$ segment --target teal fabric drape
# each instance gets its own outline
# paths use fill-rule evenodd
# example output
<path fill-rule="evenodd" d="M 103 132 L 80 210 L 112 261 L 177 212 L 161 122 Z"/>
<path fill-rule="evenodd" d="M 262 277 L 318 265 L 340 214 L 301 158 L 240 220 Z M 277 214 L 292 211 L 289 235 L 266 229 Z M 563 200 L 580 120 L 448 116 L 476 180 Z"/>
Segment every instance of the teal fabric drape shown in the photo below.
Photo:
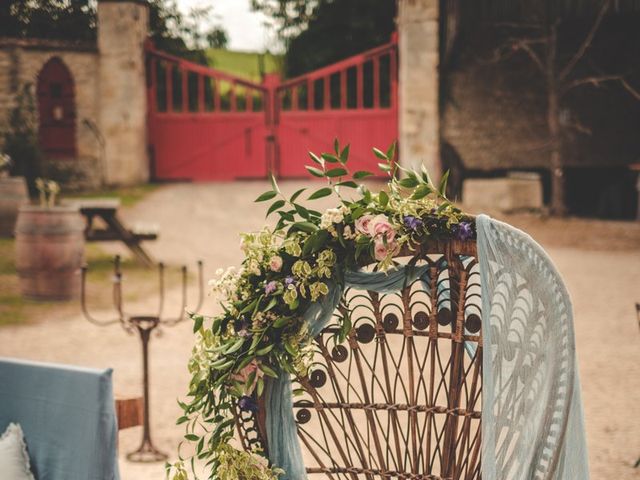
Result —
<path fill-rule="evenodd" d="M 528 479 L 565 480 L 587 480 L 588 474 L 580 393 L 575 354 L 572 313 L 568 294 L 559 275 L 542 249 L 527 234 L 482 215 L 477 218 L 479 270 L 482 293 L 483 362 L 482 477 L 486 480 Z M 305 480 L 306 475 L 293 412 L 290 375 L 284 374 L 276 379 L 269 379 L 266 386 L 266 426 L 270 462 L 286 471 L 283 480 Z M 346 272 L 344 287 L 331 283 L 328 295 L 308 308 L 304 315 L 314 337 L 328 323 L 342 296 L 344 288 L 350 287 L 382 293 L 395 292 L 424 275 L 429 266 L 400 267 L 387 272 Z M 475 350 L 466 345 L 468 353 L 473 355 Z"/>

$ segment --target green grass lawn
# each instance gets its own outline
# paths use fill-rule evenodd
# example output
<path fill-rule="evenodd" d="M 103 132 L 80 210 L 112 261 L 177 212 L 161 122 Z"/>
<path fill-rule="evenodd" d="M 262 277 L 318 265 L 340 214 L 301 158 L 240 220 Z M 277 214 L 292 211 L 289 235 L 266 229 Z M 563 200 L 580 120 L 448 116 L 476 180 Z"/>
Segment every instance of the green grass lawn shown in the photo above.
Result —
<path fill-rule="evenodd" d="M 207 53 L 210 67 L 229 73 L 243 77 L 256 82 L 261 82 L 260 70 L 259 53 L 231 51 L 223 49 L 207 49 Z M 282 56 L 270 54 L 264 54 L 264 69 L 265 73 L 273 73 L 281 70 Z"/>
<path fill-rule="evenodd" d="M 20 292 L 18 276 L 14 261 L 15 241 L 11 239 L 0 239 L 0 327 L 9 324 L 46 320 L 47 316 L 75 315 L 80 313 L 80 304 L 79 299 L 67 301 L 36 301 L 23 298 Z M 102 309 L 110 307 L 112 298 L 113 256 L 105 252 L 98 244 L 87 244 L 85 250 L 85 261 L 89 267 L 87 292 L 89 303 L 93 308 Z M 133 260 L 123 259 L 122 268 L 126 285 L 124 301 L 134 301 L 139 299 L 144 295 L 156 294 L 157 286 L 157 275 L 155 269 L 149 269 Z M 171 275 L 176 275 L 178 269 L 170 268 L 167 273 Z"/>
<path fill-rule="evenodd" d="M 100 198 L 119 198 L 122 206 L 126 207 L 133 206 L 160 186 L 156 184 L 144 184 L 139 186 L 127 187 L 123 187 L 115 189 L 108 189 L 85 192 L 74 193 L 64 196 L 64 199 L 85 198 L 85 199 Z"/>

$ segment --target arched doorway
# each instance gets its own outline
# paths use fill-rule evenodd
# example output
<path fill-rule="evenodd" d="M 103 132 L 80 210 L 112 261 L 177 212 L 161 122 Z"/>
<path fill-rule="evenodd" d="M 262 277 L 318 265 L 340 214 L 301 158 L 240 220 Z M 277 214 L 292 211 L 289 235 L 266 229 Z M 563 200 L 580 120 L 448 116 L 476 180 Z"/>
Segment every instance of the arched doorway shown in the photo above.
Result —
<path fill-rule="evenodd" d="M 37 84 L 37 93 L 39 116 L 39 140 L 41 148 L 48 158 L 72 158 L 76 156 L 76 110 L 73 78 L 70 71 L 61 59 L 53 56 L 44 66 L 38 75 Z"/>

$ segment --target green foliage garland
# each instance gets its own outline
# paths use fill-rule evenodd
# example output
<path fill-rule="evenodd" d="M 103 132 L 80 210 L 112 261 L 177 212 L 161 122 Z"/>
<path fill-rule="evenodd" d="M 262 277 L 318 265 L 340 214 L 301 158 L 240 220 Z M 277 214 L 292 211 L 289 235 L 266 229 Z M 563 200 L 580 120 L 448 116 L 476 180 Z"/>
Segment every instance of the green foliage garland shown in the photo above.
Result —
<path fill-rule="evenodd" d="M 475 235 L 474 223 L 445 197 L 447 173 L 436 187 L 425 170 L 418 172 L 406 170 L 394 163 L 395 143 L 385 152 L 374 148 L 380 170 L 390 177 L 386 189 L 375 194 L 357 181 L 373 175 L 365 171 L 350 172 L 348 167 L 349 145 L 342 148 L 336 139 L 333 153 L 309 154 L 315 165 L 306 167 L 310 174 L 326 180 L 327 184 L 308 195 L 308 201 L 336 194 L 340 206 L 320 212 L 302 205 L 299 200 L 308 189 L 302 188 L 287 198 L 272 177 L 272 189 L 259 196 L 256 202 L 271 202 L 266 214 L 279 217 L 275 229 L 265 228 L 261 232 L 241 234 L 245 258 L 239 271 L 232 268 L 218 272 L 218 278 L 210 282 L 213 291 L 222 297 L 222 314 L 211 318 L 198 314 L 190 314 L 197 340 L 189 366 L 191 377 L 187 402 L 179 402 L 184 414 L 177 421 L 186 425 L 185 441 L 195 445 L 195 454 L 190 458 L 193 471 L 196 458 L 206 462 L 209 478 L 221 480 L 266 480 L 278 478 L 280 470 L 270 466 L 261 451 L 243 452 L 231 446 L 235 426 L 234 413 L 240 410 L 257 412 L 257 399 L 263 395 L 266 377 L 276 378 L 281 371 L 301 377 L 306 375 L 313 355 L 312 340 L 302 316 L 308 306 L 328 293 L 331 282 L 342 284 L 345 271 L 373 261 L 379 271 L 385 271 L 394 266 L 394 256 L 404 247 L 411 249 L 429 239 L 450 238 L 469 239 Z M 174 480 L 186 480 L 185 458 L 176 464 L 167 466 Z M 351 328 L 350 318 L 343 316 L 335 342 L 343 342 Z"/>

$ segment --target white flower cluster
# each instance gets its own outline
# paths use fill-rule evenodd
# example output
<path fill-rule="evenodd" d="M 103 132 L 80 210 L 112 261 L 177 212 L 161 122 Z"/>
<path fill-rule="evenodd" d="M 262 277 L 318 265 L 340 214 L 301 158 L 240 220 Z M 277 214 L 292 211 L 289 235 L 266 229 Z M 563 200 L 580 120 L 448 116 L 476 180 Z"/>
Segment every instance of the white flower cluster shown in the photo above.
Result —
<path fill-rule="evenodd" d="M 225 270 L 219 268 L 216 272 L 217 278 L 213 279 L 208 282 L 211 294 L 217 295 L 225 300 L 227 299 L 233 302 L 238 300 L 237 295 L 237 287 L 241 272 L 236 271 L 235 267 L 231 266 Z"/>
<path fill-rule="evenodd" d="M 337 208 L 329 208 L 323 213 L 321 217 L 320 228 L 325 229 L 330 227 L 336 223 L 342 223 L 344 219 L 344 215 L 349 211 L 348 207 L 342 205 Z"/>

